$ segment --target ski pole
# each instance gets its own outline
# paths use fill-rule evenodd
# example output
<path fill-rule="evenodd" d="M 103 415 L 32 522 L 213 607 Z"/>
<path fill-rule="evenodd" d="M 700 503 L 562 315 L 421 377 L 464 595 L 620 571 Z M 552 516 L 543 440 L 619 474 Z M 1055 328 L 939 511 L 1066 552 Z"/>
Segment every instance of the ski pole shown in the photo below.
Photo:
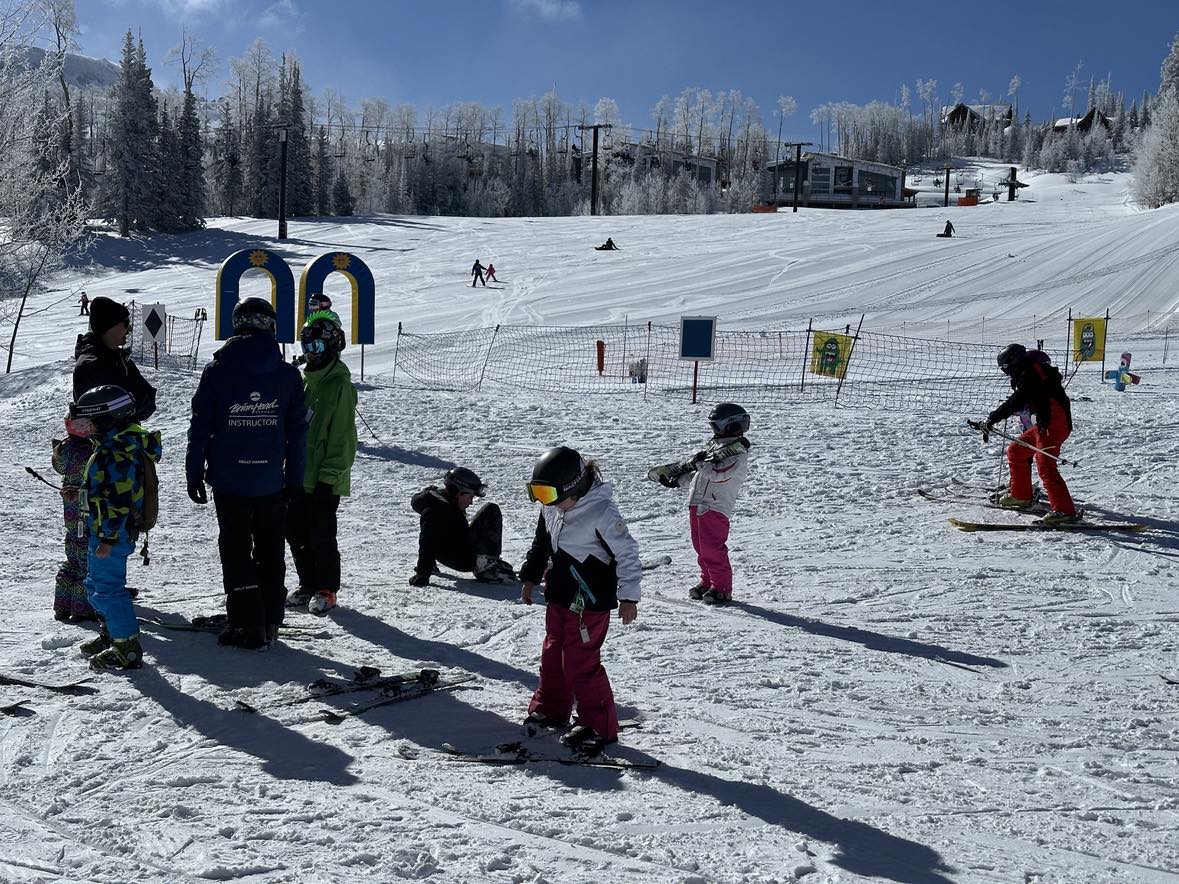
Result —
<path fill-rule="evenodd" d="M 1026 448 L 1034 452 L 1056 460 L 1059 464 L 1070 466 L 1078 466 L 1076 461 L 1066 459 L 1060 456 L 1054 455 L 1043 449 L 996 429 L 993 426 L 985 430 L 986 433 L 995 435 Z M 967 420 L 968 425 L 977 431 L 984 432 L 984 424 L 980 421 Z"/>
<path fill-rule="evenodd" d="M 384 444 L 380 438 L 374 432 L 368 422 L 357 407 L 355 411 L 357 415 L 365 425 L 373 439 L 379 443 Z"/>
<path fill-rule="evenodd" d="M 25 465 L 25 470 L 33 477 L 41 482 L 58 491 L 63 491 L 62 487 L 55 484 L 44 478 L 44 477 L 31 467 Z"/>

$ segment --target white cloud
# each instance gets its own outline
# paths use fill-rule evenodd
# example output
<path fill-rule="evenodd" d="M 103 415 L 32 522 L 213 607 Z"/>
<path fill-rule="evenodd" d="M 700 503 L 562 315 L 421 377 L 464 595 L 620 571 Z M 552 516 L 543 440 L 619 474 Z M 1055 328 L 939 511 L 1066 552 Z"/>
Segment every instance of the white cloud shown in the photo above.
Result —
<path fill-rule="evenodd" d="M 568 20 L 580 18 L 582 14 L 582 8 L 578 0 L 509 0 L 510 7 L 520 13 L 528 15 L 534 14 L 545 20 L 550 21 Z"/>
<path fill-rule="evenodd" d="M 258 19 L 258 24 L 264 28 L 282 30 L 288 33 L 297 35 L 305 29 L 306 15 L 293 0 L 277 0 L 262 12 Z"/>
<path fill-rule="evenodd" d="M 149 0 L 152 4 L 157 6 L 167 15 L 179 18 L 189 18 L 216 12 L 227 5 L 226 0 Z"/>

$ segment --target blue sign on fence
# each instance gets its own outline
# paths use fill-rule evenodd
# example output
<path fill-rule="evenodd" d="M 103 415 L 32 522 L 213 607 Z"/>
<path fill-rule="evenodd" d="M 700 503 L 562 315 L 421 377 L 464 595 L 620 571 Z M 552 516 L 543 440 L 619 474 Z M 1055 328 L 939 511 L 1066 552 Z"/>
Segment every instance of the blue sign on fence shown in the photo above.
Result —
<path fill-rule="evenodd" d="M 708 361 L 715 359 L 715 342 L 716 316 L 682 316 L 680 322 L 680 358 L 685 360 Z"/>

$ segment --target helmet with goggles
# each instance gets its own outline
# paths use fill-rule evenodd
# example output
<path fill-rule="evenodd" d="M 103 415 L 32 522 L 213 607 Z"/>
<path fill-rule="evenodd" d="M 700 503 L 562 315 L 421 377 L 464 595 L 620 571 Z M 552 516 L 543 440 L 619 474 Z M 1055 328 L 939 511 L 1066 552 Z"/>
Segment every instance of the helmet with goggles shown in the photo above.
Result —
<path fill-rule="evenodd" d="M 595 481 L 595 469 L 575 450 L 565 446 L 557 446 L 544 451 L 534 464 L 532 479 L 526 486 L 531 500 L 547 506 L 556 504 L 573 497 L 583 497 L 589 490 Z"/>

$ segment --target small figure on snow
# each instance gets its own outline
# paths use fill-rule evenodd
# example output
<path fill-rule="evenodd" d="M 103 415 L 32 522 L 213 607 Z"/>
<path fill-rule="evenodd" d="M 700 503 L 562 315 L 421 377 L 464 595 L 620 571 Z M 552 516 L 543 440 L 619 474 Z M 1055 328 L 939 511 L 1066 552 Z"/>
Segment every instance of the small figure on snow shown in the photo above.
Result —
<path fill-rule="evenodd" d="M 1071 403 L 1063 387 L 1061 376 L 1046 354 L 1038 350 L 1028 351 L 1023 345 L 1014 342 L 1003 349 L 997 357 L 999 368 L 1010 377 L 1013 394 L 989 415 L 982 427 L 984 442 L 992 426 L 1028 407 L 1035 418 L 1035 424 L 1008 445 L 1007 454 L 1010 470 L 1010 488 L 997 502 L 1002 506 L 1017 509 L 1028 509 L 1034 504 L 1031 471 L 1033 458 L 1042 483 L 1047 493 L 1051 512 L 1040 521 L 1047 525 L 1074 523 L 1081 520 L 1057 465 L 1062 445 L 1072 432 Z"/>
<path fill-rule="evenodd" d="M 473 278 L 471 287 L 475 287 L 477 283 L 482 283 L 486 288 L 486 282 L 483 274 L 484 268 L 480 261 L 477 259 L 472 267 L 471 274 Z"/>
<path fill-rule="evenodd" d="M 145 458 L 157 463 L 163 455 L 159 432 L 149 432 L 136 422 L 137 407 L 133 396 L 118 386 L 104 385 L 86 392 L 70 407 L 70 419 L 76 432 L 86 432 L 82 424 L 88 424 L 89 438 L 94 442 L 94 452 L 87 464 L 83 486 L 88 530 L 88 569 L 85 582 L 89 602 L 103 622 L 101 635 L 79 646 L 83 654 L 90 657 L 93 669 L 131 669 L 143 666 L 137 619 L 126 583 L 127 560 L 133 551 L 141 529 L 152 527 L 145 523 L 147 494 Z"/>
<path fill-rule="evenodd" d="M 601 661 L 601 648 L 607 633 L 612 608 L 618 607 L 620 620 L 625 626 L 637 619 L 641 573 L 639 549 L 613 499 L 611 486 L 600 478 L 596 466 L 573 449 L 561 446 L 546 450 L 536 461 L 528 488 L 530 499 L 543 505 L 532 544 L 521 572 L 523 602 L 530 605 L 536 584 L 544 580 L 546 601 L 546 634 L 541 653 L 539 685 L 531 701 L 525 723 L 530 728 L 565 727 L 576 705 L 578 723 L 561 739 L 583 755 L 593 755 L 618 738 L 618 720 L 611 685 Z"/>
<path fill-rule="evenodd" d="M 945 227 L 942 233 L 935 235 L 939 238 L 952 238 L 955 232 L 955 229 L 951 221 L 947 220 Z"/>
<path fill-rule="evenodd" d="M 357 448 L 355 413 L 357 394 L 348 368 L 339 358 L 345 344 L 343 332 L 330 310 L 310 314 L 299 338 L 305 359 L 304 383 L 306 403 L 311 419 L 306 438 L 307 454 L 302 485 L 289 490 L 286 535 L 299 579 L 299 587 L 287 596 L 286 607 L 306 607 L 311 613 L 322 615 L 336 606 L 341 580 L 341 561 L 337 538 L 337 513 L 341 497 L 350 495 L 350 475 Z"/>
<path fill-rule="evenodd" d="M 275 338 L 276 314 L 268 299 L 248 298 L 235 305 L 232 316 L 234 334 L 206 365 L 193 398 L 186 459 L 187 494 L 196 505 L 207 503 L 205 483 L 211 485 L 219 531 L 218 542 L 226 601 L 227 624 L 218 637 L 218 643 L 253 650 L 274 642 L 285 614 L 285 525 L 288 500 L 303 486 L 307 431 L 304 387 L 298 370 L 284 361 Z"/>
<path fill-rule="evenodd" d="M 469 468 L 457 467 L 447 472 L 441 489 L 431 484 L 413 496 L 411 506 L 420 516 L 419 550 L 415 570 L 408 580 L 409 586 L 420 587 L 427 585 L 437 562 L 460 572 L 473 572 L 476 580 L 483 582 L 505 582 L 515 580 L 517 575 L 511 565 L 501 559 L 503 518 L 500 507 L 492 502 L 485 503 L 468 523 L 466 512 L 477 497 L 483 497 L 488 489 L 477 475 Z"/>
<path fill-rule="evenodd" d="M 596 247 L 595 246 L 595 250 L 618 250 L 618 248 L 612 239 L 608 237 L 605 243 L 600 246 Z"/>
<path fill-rule="evenodd" d="M 486 269 L 486 281 L 495 282 L 499 282 L 495 275 L 495 269 L 493 264 L 489 262 Z"/>
<path fill-rule="evenodd" d="M 82 290 L 79 300 L 80 308 L 79 316 L 89 316 L 89 308 L 90 300 L 85 290 Z"/>
<path fill-rule="evenodd" d="M 689 484 L 689 520 L 692 545 L 696 550 L 701 580 L 688 591 L 691 598 L 713 605 L 727 605 L 732 599 L 733 581 L 727 546 L 731 518 L 739 492 L 748 473 L 748 451 L 751 446 L 745 435 L 750 425 L 750 417 L 744 408 L 734 403 L 720 403 L 710 411 L 709 421 L 714 433 L 709 447 L 684 462 L 655 468 L 647 475 L 666 487 L 673 488 Z"/>

